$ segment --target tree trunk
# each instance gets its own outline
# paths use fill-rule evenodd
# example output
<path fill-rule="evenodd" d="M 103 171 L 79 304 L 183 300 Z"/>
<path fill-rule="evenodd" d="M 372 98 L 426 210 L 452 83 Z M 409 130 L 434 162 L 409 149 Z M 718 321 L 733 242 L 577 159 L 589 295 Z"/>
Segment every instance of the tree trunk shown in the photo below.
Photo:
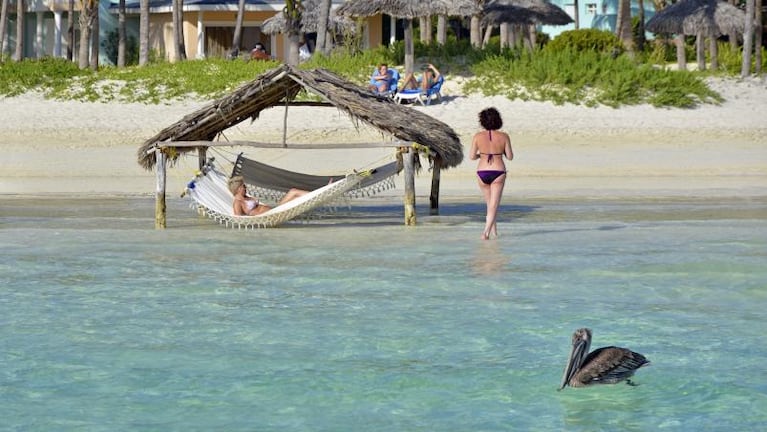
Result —
<path fill-rule="evenodd" d="M 67 60 L 74 61 L 75 35 L 75 22 L 74 15 L 75 17 L 74 6 L 74 0 L 69 0 L 68 5 L 68 16 L 67 39 Z"/>
<path fill-rule="evenodd" d="M 576 30 L 580 29 L 579 20 L 579 2 L 578 0 L 574 0 L 574 18 L 573 16 L 574 24 L 574 29 Z"/>
<path fill-rule="evenodd" d="M 98 71 L 100 44 L 100 29 L 99 8 L 100 10 L 99 0 L 93 0 L 94 5 L 91 36 L 91 55 L 89 61 L 90 68 L 94 71 Z"/>
<path fill-rule="evenodd" d="M 631 17 L 630 0 L 619 0 L 618 9 L 618 14 L 616 26 L 616 34 L 622 42 L 624 47 L 630 54 L 634 52 L 635 46 L 634 48 L 631 26 Z"/>
<path fill-rule="evenodd" d="M 738 42 L 738 36 L 737 32 L 733 32 L 733 33 L 728 34 L 729 44 L 730 42 L 731 51 L 735 52 L 737 51 L 739 47 Z M 730 0 L 729 3 L 734 6 L 737 7 L 739 3 L 739 0 Z"/>
<path fill-rule="evenodd" d="M 126 40 L 125 17 L 125 0 L 119 0 L 118 9 L 118 44 L 117 67 L 120 68 L 124 68 L 126 64 Z"/>
<path fill-rule="evenodd" d="M 715 71 L 718 69 L 718 44 L 717 37 L 711 35 L 709 39 L 710 63 L 710 70 Z"/>
<path fill-rule="evenodd" d="M 229 56 L 231 59 L 235 59 L 239 57 L 240 51 L 242 29 L 243 25 L 245 4 L 245 0 L 239 0 L 238 9 L 232 44 Z"/>
<path fill-rule="evenodd" d="M 678 66 L 678 70 L 682 71 L 686 71 L 687 67 L 686 63 L 685 36 L 682 34 L 680 34 L 675 37 L 676 51 Z"/>
<path fill-rule="evenodd" d="M 696 57 L 699 71 L 706 71 L 705 48 L 705 37 L 703 33 L 699 32 L 696 36 Z"/>
<path fill-rule="evenodd" d="M 439 15 L 437 19 L 437 31 L 436 40 L 439 45 L 445 45 L 446 41 L 447 25 L 447 17 L 444 15 Z"/>
<path fill-rule="evenodd" d="M 405 73 L 413 73 L 414 69 L 414 57 L 413 34 L 413 24 L 412 19 L 405 19 L 405 31 L 404 36 L 405 42 Z"/>
<path fill-rule="evenodd" d="M 420 33 L 420 40 L 425 44 L 431 44 L 431 35 L 432 31 L 431 24 L 431 16 L 419 17 Z"/>
<path fill-rule="evenodd" d="M 172 10 L 173 16 L 173 30 L 176 61 L 183 61 L 187 59 L 185 48 L 183 26 L 183 0 L 173 0 L 173 6 Z"/>
<path fill-rule="evenodd" d="M 288 36 L 289 44 L 287 63 L 292 66 L 297 66 L 300 60 L 299 55 L 300 26 L 302 15 L 302 5 L 300 0 L 286 0 L 286 6 L 284 10 L 286 21 L 286 32 Z"/>
<path fill-rule="evenodd" d="M 500 35 L 500 47 L 501 49 L 510 47 L 509 46 L 509 30 L 510 24 L 506 23 L 501 23 L 499 27 Z"/>
<path fill-rule="evenodd" d="M 754 43 L 755 57 L 755 73 L 759 75 L 762 71 L 761 64 L 762 66 L 763 26 L 763 14 L 761 13 L 763 6 L 763 0 L 755 0 L 755 25 L 756 31 Z"/>
<path fill-rule="evenodd" d="M 2 6 L 0 12 L 0 63 L 3 59 L 5 38 L 7 22 L 8 10 L 8 6 L 9 0 L 2 0 Z"/>
<path fill-rule="evenodd" d="M 143 66 L 149 63 L 149 0 L 140 0 L 139 44 L 139 66 Z"/>
<path fill-rule="evenodd" d="M 21 61 L 23 57 L 24 27 L 24 13 L 25 9 L 24 0 L 17 0 L 17 12 L 16 39 L 15 54 L 14 59 L 17 61 Z"/>
<path fill-rule="evenodd" d="M 93 28 L 93 22 L 97 14 L 95 8 L 97 5 L 95 0 L 86 0 L 83 4 L 80 13 L 79 25 L 81 30 L 80 37 L 80 42 L 78 60 L 78 65 L 80 69 L 85 69 L 90 65 L 89 58 L 91 36 L 91 32 Z"/>
<path fill-rule="evenodd" d="M 330 52 L 330 41 L 328 35 L 328 25 L 330 17 L 330 11 L 332 4 L 331 0 L 321 0 L 320 3 L 319 18 L 317 36 L 317 43 L 316 50 L 324 55 L 328 55 Z"/>
<path fill-rule="evenodd" d="M 644 0 L 637 0 L 638 14 L 638 26 L 637 47 L 637 51 L 641 53 L 644 49 L 645 41 L 645 21 Z"/>
<path fill-rule="evenodd" d="M 750 74 L 751 68 L 751 55 L 753 47 L 754 32 L 755 2 L 754 0 L 746 0 L 746 20 L 743 38 L 744 37 L 741 76 L 744 78 Z"/>
<path fill-rule="evenodd" d="M 480 20 L 480 16 L 476 15 L 471 17 L 470 30 L 470 37 L 471 45 L 475 48 L 480 48 L 482 43 L 481 36 L 482 38 L 481 31 Z"/>

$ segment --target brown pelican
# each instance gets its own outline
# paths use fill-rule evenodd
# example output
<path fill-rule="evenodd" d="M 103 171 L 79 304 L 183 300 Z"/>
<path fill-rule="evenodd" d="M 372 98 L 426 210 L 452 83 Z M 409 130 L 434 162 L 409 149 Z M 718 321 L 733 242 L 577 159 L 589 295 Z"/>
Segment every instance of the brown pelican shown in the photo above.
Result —
<path fill-rule="evenodd" d="M 568 385 L 575 387 L 581 387 L 593 384 L 614 384 L 626 380 L 628 384 L 634 385 L 629 379 L 637 369 L 650 363 L 644 356 L 625 348 L 612 346 L 599 348 L 589 353 L 592 331 L 587 328 L 582 328 L 575 331 L 572 338 L 572 347 L 559 391 Z"/>

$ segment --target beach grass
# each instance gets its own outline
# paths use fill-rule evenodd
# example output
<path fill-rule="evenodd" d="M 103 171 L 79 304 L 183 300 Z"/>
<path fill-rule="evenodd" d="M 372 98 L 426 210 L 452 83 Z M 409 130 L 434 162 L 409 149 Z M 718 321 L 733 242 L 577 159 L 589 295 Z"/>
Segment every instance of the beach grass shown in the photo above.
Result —
<path fill-rule="evenodd" d="M 539 49 L 532 53 L 522 49 L 501 49 L 496 37 L 483 49 L 474 49 L 465 41 L 450 40 L 444 46 L 416 43 L 416 63 L 435 63 L 446 76 L 464 76 L 465 80 L 460 92 L 505 96 L 510 99 L 550 101 L 556 104 L 570 104 L 590 106 L 602 105 L 616 107 L 646 103 L 659 107 L 693 107 L 699 104 L 719 103 L 723 99 L 703 81 L 711 72 L 671 71 L 651 63 L 648 56 L 629 57 L 623 54 L 586 51 Z M 134 102 L 150 104 L 168 103 L 181 99 L 209 99 L 221 96 L 276 65 L 278 62 L 255 62 L 214 58 L 173 63 L 154 62 L 142 67 L 134 66 L 123 68 L 104 66 L 95 71 L 79 69 L 75 63 L 62 59 L 44 58 L 0 63 L 0 95 L 13 96 L 29 92 L 39 92 L 47 98 L 95 102 Z M 404 58 L 403 43 L 397 42 L 388 47 L 354 51 L 342 49 L 328 56 L 316 55 L 301 68 L 325 68 L 360 84 L 365 84 L 373 66 L 381 63 L 401 65 Z M 724 50 L 727 66 L 735 63 L 735 56 Z"/>

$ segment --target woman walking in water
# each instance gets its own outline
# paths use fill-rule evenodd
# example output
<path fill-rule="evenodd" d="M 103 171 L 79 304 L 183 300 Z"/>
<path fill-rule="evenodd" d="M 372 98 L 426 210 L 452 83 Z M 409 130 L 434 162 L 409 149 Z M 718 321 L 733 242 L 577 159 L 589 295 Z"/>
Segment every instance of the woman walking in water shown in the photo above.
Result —
<path fill-rule="evenodd" d="M 501 200 L 506 178 L 506 168 L 503 160 L 503 156 L 510 160 L 514 157 L 508 134 L 500 131 L 503 121 L 498 111 L 491 107 L 480 111 L 479 116 L 479 123 L 484 130 L 474 134 L 469 155 L 471 160 L 479 160 L 477 168 L 478 183 L 484 197 L 487 209 L 485 226 L 482 235 L 482 239 L 488 240 L 491 235 L 498 236 L 496 221 L 498 208 Z"/>

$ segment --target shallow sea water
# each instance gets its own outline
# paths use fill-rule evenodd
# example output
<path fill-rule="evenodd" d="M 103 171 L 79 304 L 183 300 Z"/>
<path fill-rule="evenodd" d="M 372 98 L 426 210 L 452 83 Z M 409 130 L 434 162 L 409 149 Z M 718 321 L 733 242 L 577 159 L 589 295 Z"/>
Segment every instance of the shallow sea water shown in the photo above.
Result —
<path fill-rule="evenodd" d="M 440 216 L 429 217 L 427 208 L 419 207 L 419 226 L 403 227 L 401 205 L 364 205 L 331 217 L 271 230 L 235 231 L 197 217 L 180 202 L 171 201 L 167 231 L 153 230 L 153 199 L 57 200 L 0 199 L 0 429 L 24 431 L 215 431 L 549 431 L 762 430 L 767 422 L 767 323 L 767 199 L 539 201 L 503 207 L 498 240 L 479 241 L 484 208 L 477 204 L 443 204 Z M 593 346 L 622 345 L 646 355 L 653 364 L 636 372 L 634 387 L 623 384 L 557 391 L 574 329 L 593 328 Z"/>

